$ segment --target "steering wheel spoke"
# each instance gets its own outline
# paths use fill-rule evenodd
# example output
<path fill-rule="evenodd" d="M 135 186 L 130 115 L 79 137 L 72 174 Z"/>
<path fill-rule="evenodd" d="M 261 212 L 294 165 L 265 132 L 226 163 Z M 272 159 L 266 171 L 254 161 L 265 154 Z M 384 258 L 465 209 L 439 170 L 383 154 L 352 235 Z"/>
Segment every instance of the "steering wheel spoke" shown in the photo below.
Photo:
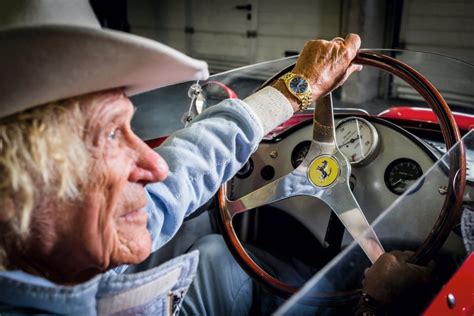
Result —
<path fill-rule="evenodd" d="M 332 93 L 330 93 L 316 101 L 316 105 L 313 118 L 313 141 L 317 143 L 321 149 L 321 154 L 333 154 L 336 150 L 336 140 L 334 124 L 333 110 Z"/>
<path fill-rule="evenodd" d="M 226 198 L 226 208 L 231 218 L 235 215 L 260 206 L 265 205 L 298 195 L 313 195 L 316 193 L 314 187 L 309 182 L 306 175 L 306 168 L 302 165 L 289 174 L 278 179 L 236 200 L 230 200 Z"/>
<path fill-rule="evenodd" d="M 327 194 L 319 198 L 327 204 L 338 217 L 344 226 L 368 257 L 373 264 L 385 251 L 373 229 L 368 222 L 357 201 L 351 191 L 347 183 L 339 183 L 331 188 L 331 194 Z"/>

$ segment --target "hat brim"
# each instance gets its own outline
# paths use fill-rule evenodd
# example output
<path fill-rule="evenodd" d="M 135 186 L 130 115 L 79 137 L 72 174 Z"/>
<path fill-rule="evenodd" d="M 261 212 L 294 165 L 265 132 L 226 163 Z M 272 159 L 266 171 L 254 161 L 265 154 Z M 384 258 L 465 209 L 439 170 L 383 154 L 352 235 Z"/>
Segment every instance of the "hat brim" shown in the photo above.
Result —
<path fill-rule="evenodd" d="M 0 76 L 0 118 L 42 104 L 88 93 L 120 87 L 124 88 L 127 95 L 133 95 L 160 87 L 190 80 L 204 79 L 208 77 L 207 63 L 189 57 L 165 45 L 139 36 L 111 30 L 57 25 L 16 29 L 0 31 L 0 68 L 3 72 Z"/>

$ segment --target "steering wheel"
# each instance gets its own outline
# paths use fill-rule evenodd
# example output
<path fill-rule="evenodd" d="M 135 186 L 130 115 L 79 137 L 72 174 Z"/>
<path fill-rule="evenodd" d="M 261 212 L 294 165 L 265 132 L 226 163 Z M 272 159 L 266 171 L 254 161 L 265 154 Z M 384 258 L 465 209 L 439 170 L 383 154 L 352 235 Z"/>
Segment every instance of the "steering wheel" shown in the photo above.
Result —
<path fill-rule="evenodd" d="M 313 123 L 313 136 L 309 150 L 303 162 L 292 172 L 236 200 L 229 200 L 226 194 L 226 184 L 222 185 L 218 193 L 219 214 L 218 219 L 225 241 L 236 259 L 242 267 L 252 278 L 277 295 L 287 297 L 299 290 L 275 278 L 254 261 L 240 242 L 233 226 L 232 219 L 237 214 L 281 200 L 300 195 L 310 196 L 321 200 L 329 206 L 360 246 L 372 263 L 384 252 L 383 248 L 352 193 L 349 184 L 351 169 L 349 161 L 338 149 L 336 142 L 331 93 L 317 100 Z M 418 264 L 426 264 L 442 246 L 459 217 L 465 185 L 466 165 L 463 145 L 458 127 L 446 102 L 438 91 L 425 77 L 409 66 L 389 56 L 371 52 L 359 52 L 353 63 L 375 67 L 397 76 L 412 86 L 432 108 L 439 121 L 444 141 L 448 150 L 459 142 L 449 161 L 449 184 L 441 212 L 430 233 L 409 261 Z M 349 291 L 325 293 L 316 293 L 310 303 L 321 306 L 338 306 L 352 300 L 360 294 L 360 288 Z M 291 70 L 293 65 L 281 71 L 262 86 L 268 85 L 285 73 Z"/>

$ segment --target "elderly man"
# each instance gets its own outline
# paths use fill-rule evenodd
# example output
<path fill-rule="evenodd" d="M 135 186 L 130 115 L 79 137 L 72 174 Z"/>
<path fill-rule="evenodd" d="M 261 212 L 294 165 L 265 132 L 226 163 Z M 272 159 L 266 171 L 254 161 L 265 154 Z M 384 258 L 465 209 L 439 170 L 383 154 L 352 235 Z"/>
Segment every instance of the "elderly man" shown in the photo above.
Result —
<path fill-rule="evenodd" d="M 71 314 L 156 314 L 177 313 L 195 273 L 198 262 L 198 252 L 191 252 L 151 270 L 133 274 L 123 273 L 128 265 L 140 263 L 174 235 L 185 217 L 211 197 L 221 183 L 234 175 L 255 149 L 264 134 L 288 118 L 296 111 L 333 89 L 361 66 L 350 65 L 361 43 L 356 34 L 330 41 L 312 41 L 305 46 L 293 71 L 302 85 L 310 84 L 304 100 L 281 80 L 245 100 L 228 100 L 204 112 L 186 129 L 175 133 L 155 153 L 131 131 L 130 123 L 134 109 L 127 96 L 173 83 L 207 77 L 206 64 L 183 55 L 166 46 L 144 38 L 100 28 L 87 0 L 4 0 L 0 5 L 0 60 L 2 72 L 0 82 L 0 168 L 2 175 L 0 190 L 0 311 L 19 312 L 47 312 Z M 230 314 L 246 314 L 250 309 L 251 293 L 246 292 L 246 300 L 239 301 L 240 289 L 248 279 L 224 248 L 212 248 L 222 259 L 229 274 L 213 280 L 196 282 L 194 294 L 186 298 L 187 313 Z"/>

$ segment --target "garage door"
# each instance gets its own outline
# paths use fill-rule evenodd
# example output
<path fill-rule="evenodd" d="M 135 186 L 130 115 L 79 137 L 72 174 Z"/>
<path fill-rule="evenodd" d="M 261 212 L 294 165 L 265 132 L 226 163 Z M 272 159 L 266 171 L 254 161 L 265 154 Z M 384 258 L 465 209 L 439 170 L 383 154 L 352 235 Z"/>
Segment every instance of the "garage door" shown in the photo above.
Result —
<path fill-rule="evenodd" d="M 405 0 L 400 37 L 401 44 L 406 50 L 433 52 L 455 57 L 474 65 L 474 0 L 436 0 L 432 1 L 414 0 Z M 474 93 L 472 86 L 474 79 L 458 81 L 452 75 L 453 71 L 462 71 L 462 64 L 456 69 L 452 68 L 453 64 L 449 65 L 436 63 L 437 58 L 429 59 L 428 67 L 419 70 L 431 80 L 450 104 L 457 105 L 470 105 L 474 110 Z M 416 93 L 405 84 L 396 81 L 396 92 L 399 97 L 414 99 L 419 99 Z M 409 56 L 405 54 L 408 63 L 417 64 L 416 55 Z"/>
<path fill-rule="evenodd" d="M 191 56 L 208 61 L 211 72 L 216 72 L 249 64 L 253 62 L 255 54 L 255 47 L 257 22 L 258 16 L 256 13 L 258 4 L 258 0 L 247 1 L 243 0 L 201 0 L 188 2 L 190 18 L 188 22 L 188 27 L 187 32 L 191 34 L 190 41 L 190 52 Z"/>
<path fill-rule="evenodd" d="M 211 71 L 217 72 L 263 61 L 279 58 L 299 52 L 306 41 L 317 38 L 330 39 L 340 34 L 340 24 L 341 6 L 340 1 L 314 0 L 252 0 L 145 0 L 129 0 L 128 4 L 129 20 L 133 33 L 158 40 L 190 55 L 208 61 Z"/>
<path fill-rule="evenodd" d="M 191 55 L 208 61 L 212 72 L 216 72 L 254 63 L 279 58 L 299 52 L 306 41 L 316 38 L 333 38 L 339 34 L 340 5 L 338 1 L 310 0 L 293 0 L 289 6 L 288 0 L 201 0 L 190 2 L 190 11 L 191 18 L 189 24 L 192 28 L 191 45 Z"/>

